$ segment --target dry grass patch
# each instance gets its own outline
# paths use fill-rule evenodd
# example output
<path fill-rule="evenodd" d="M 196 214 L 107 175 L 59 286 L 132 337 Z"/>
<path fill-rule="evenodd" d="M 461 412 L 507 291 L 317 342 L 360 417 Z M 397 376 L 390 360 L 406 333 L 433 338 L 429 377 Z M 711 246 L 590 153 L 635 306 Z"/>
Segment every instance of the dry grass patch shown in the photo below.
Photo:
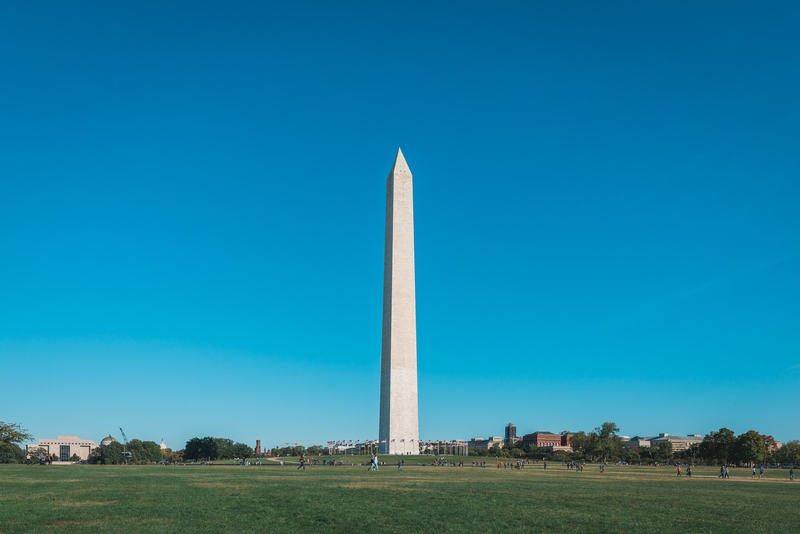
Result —
<path fill-rule="evenodd" d="M 102 519 L 84 520 L 62 520 L 53 522 L 48 525 L 55 527 L 76 527 L 99 526 L 104 526 L 109 524 L 111 520 L 107 518 Z"/>
<path fill-rule="evenodd" d="M 224 482 L 193 482 L 188 485 L 195 487 L 208 488 L 240 489 L 246 484 L 240 484 Z M 249 486 L 249 484 L 246 485 Z"/>
<path fill-rule="evenodd" d="M 60 506 L 65 507 L 73 507 L 96 506 L 106 506 L 115 504 L 119 501 L 57 501 Z"/>
<path fill-rule="evenodd" d="M 343 488 L 352 489 L 387 489 L 393 492 L 402 492 L 419 491 L 419 483 L 413 487 L 405 485 L 401 485 L 394 481 L 353 481 L 342 486 Z"/>
<path fill-rule="evenodd" d="M 58 479 L 54 480 L 49 478 L 23 478 L 21 479 L 16 479 L 14 483 L 23 484 L 28 484 L 35 485 L 44 484 L 51 485 L 54 483 L 62 484 L 79 483 L 83 483 L 87 481 L 80 479 Z"/>

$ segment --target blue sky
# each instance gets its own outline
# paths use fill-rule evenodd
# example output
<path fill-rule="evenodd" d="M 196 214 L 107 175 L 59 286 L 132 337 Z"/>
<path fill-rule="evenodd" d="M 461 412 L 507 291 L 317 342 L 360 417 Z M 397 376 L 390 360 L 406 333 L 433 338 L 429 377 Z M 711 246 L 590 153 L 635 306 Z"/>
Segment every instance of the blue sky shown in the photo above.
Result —
<path fill-rule="evenodd" d="M 794 2 L 569 2 L 432 2 L 382 3 L 6 2 L 0 8 L 0 363 L 0 420 L 23 423 L 38 439 L 69 433 L 97 441 L 109 433 L 160 441 L 179 449 L 190 437 L 211 435 L 267 444 L 377 438 L 378 417 L 385 180 L 398 147 L 402 147 L 415 180 L 420 429 L 423 440 L 498 436 L 510 420 L 520 432 L 586 430 L 614 420 L 624 434 L 703 433 L 726 426 L 739 433 L 754 429 L 784 440 L 800 438 L 794 415 L 800 402 L 800 171 L 800 37 L 800 9 Z"/>

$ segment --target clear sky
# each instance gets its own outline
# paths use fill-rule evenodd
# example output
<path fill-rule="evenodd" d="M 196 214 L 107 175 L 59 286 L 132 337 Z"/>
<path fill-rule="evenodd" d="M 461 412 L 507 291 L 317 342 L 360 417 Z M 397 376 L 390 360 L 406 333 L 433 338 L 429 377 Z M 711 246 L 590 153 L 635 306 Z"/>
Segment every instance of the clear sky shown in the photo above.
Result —
<path fill-rule="evenodd" d="M 119 432 L 181 448 L 191 437 L 211 435 L 255 444 L 377 438 L 382 297 L 385 179 L 401 146 L 415 179 L 420 432 L 423 440 L 498 436 L 510 420 L 520 432 L 586 430 L 614 420 L 626 435 L 706 433 L 726 425 L 738 434 L 752 428 L 784 440 L 800 438 L 796 414 L 800 401 L 800 8 L 797 2 L 192 2 L 3 2 L 0 14 L 0 420 L 20 423 L 40 439 L 68 433 L 96 441 Z"/>

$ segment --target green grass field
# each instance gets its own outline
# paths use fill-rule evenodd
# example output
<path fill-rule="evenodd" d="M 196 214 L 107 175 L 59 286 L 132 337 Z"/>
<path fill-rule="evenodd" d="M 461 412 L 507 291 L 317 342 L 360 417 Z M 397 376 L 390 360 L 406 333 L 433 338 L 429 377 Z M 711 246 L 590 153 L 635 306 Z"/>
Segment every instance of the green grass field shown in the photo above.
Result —
<path fill-rule="evenodd" d="M 408 464 L 402 473 L 396 467 L 383 467 L 376 473 L 357 466 L 309 468 L 298 472 L 296 465 L 234 466 L 0 466 L 0 532 L 441 532 L 709 532 L 800 532 L 800 482 L 789 483 L 787 471 L 770 470 L 766 480 L 751 480 L 749 471 L 733 469 L 729 480 L 718 479 L 713 468 L 696 468 L 693 478 L 677 478 L 673 468 L 609 466 L 602 475 L 594 464 L 578 474 L 553 462 L 545 472 L 540 464 L 522 470 L 466 467 L 425 467 Z"/>

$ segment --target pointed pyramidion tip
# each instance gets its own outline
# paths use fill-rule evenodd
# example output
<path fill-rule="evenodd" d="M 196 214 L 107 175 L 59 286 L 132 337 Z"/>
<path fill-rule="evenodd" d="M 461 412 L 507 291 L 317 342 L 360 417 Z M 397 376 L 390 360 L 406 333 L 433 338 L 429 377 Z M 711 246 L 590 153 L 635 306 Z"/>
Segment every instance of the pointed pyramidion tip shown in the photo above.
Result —
<path fill-rule="evenodd" d="M 410 173 L 410 170 L 401 149 L 399 147 L 394 163 L 392 167 L 392 172 L 403 171 L 401 172 L 406 172 Z"/>

